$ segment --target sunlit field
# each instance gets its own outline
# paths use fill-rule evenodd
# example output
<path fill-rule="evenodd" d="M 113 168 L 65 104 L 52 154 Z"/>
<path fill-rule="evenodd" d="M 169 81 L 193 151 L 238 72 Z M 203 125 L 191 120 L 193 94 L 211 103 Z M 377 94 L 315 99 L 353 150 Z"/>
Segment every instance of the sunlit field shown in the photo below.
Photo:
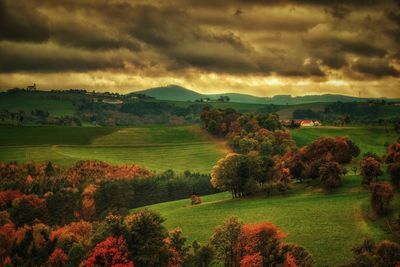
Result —
<path fill-rule="evenodd" d="M 365 211 L 369 205 L 369 192 L 360 185 L 361 178 L 357 176 L 345 176 L 343 187 L 335 193 L 328 193 L 309 187 L 304 190 L 295 190 L 287 196 L 256 197 L 241 199 L 232 199 L 230 193 L 221 193 L 203 197 L 203 204 L 192 206 L 189 199 L 158 204 L 146 207 L 160 213 L 166 220 L 165 224 L 170 230 L 178 227 L 182 228 L 184 235 L 188 237 L 190 241 L 196 240 L 202 243 L 206 243 L 212 234 L 215 227 L 219 225 L 230 216 L 236 216 L 247 223 L 268 221 L 277 225 L 288 234 L 286 241 L 299 244 L 307 248 L 314 256 L 318 266 L 336 266 L 350 262 L 352 255 L 351 248 L 362 241 L 365 237 L 369 237 L 380 240 L 389 236 L 382 227 L 365 218 Z M 303 185 L 297 187 L 303 189 Z M 400 207 L 398 202 L 396 207 Z"/>
<path fill-rule="evenodd" d="M 45 126 L 41 127 L 9 127 L 1 128 L 0 139 L 0 161 L 17 161 L 24 162 L 34 160 L 35 162 L 50 161 L 64 165 L 70 165 L 79 160 L 93 159 L 106 161 L 115 164 L 134 163 L 159 172 L 171 169 L 177 172 L 188 170 L 194 172 L 209 173 L 212 167 L 218 159 L 224 155 L 224 149 L 221 144 L 205 137 L 198 126 L 149 126 L 130 128 L 84 127 L 62 127 Z"/>

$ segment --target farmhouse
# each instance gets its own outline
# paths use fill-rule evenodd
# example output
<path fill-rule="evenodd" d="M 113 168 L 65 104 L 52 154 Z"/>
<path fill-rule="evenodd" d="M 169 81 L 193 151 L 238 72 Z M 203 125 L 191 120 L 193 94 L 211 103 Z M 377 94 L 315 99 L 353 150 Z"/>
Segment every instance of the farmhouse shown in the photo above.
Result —
<path fill-rule="evenodd" d="M 122 100 L 116 99 L 103 99 L 102 102 L 104 103 L 117 105 L 118 104 L 122 104 L 123 102 Z"/>
<path fill-rule="evenodd" d="M 317 120 L 314 121 L 310 120 L 303 120 L 300 122 L 300 126 L 302 127 L 306 127 L 319 126 L 322 124 Z"/>

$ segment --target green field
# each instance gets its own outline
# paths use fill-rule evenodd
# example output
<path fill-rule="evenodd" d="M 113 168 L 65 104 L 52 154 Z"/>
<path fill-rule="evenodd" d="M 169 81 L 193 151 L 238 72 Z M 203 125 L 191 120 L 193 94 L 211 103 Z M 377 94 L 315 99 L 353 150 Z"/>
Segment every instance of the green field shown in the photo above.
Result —
<path fill-rule="evenodd" d="M 0 110 L 7 110 L 15 112 L 22 110 L 26 112 L 30 112 L 36 109 L 45 110 L 49 112 L 51 116 L 57 117 L 64 116 L 72 116 L 75 111 L 71 101 L 64 99 L 59 99 L 49 98 L 47 93 L 43 93 L 17 92 L 19 93 L 8 94 L 4 94 L 0 95 Z"/>
<path fill-rule="evenodd" d="M 351 248 L 356 244 L 361 242 L 366 236 L 379 240 L 389 237 L 384 229 L 364 218 L 364 211 L 368 205 L 368 192 L 360 186 L 360 178 L 356 176 L 345 176 L 344 185 L 337 193 L 326 193 L 319 190 L 310 188 L 298 190 L 288 196 L 259 197 L 243 199 L 232 199 L 230 193 L 222 193 L 203 197 L 203 204 L 192 206 L 189 199 L 181 200 L 153 205 L 146 207 L 160 213 L 166 220 L 165 224 L 168 229 L 182 228 L 184 236 L 188 237 L 189 242 L 196 240 L 204 244 L 212 234 L 215 227 L 219 225 L 227 218 L 235 215 L 245 222 L 251 223 L 263 221 L 268 221 L 277 225 L 288 234 L 285 242 L 293 242 L 304 246 L 313 254 L 318 266 L 335 266 L 351 262 Z"/>
<path fill-rule="evenodd" d="M 371 152 L 379 154 L 383 154 L 386 150 L 385 143 L 393 143 L 397 140 L 398 135 L 391 129 L 387 131 L 385 127 L 332 127 L 318 127 L 302 128 L 296 129 L 291 131 L 293 139 L 294 139 L 299 147 L 301 147 L 321 137 L 326 136 L 347 136 L 358 145 L 361 151 L 360 156 L 367 152 Z"/>
<path fill-rule="evenodd" d="M 212 167 L 224 154 L 222 145 L 205 137 L 198 126 L 148 126 L 129 128 L 83 127 L 61 127 L 51 126 L 35 127 L 1 127 L 0 138 L 0 161 L 10 161 L 14 160 L 24 162 L 32 160 L 38 162 L 51 160 L 56 163 L 64 165 L 72 164 L 79 160 L 89 159 L 104 160 L 115 164 L 134 163 L 159 172 L 171 169 L 177 172 L 188 170 L 194 172 L 209 173 Z"/>

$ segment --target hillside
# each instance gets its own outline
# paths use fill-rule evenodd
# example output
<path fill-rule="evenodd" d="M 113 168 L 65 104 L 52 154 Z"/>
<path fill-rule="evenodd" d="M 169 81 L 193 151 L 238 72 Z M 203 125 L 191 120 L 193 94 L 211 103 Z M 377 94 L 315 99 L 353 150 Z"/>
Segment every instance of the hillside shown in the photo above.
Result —
<path fill-rule="evenodd" d="M 151 88 L 146 90 L 135 92 L 134 93 L 144 94 L 148 96 L 153 97 L 159 100 L 185 101 L 194 101 L 201 98 L 205 97 L 204 95 L 177 85 L 167 85 L 169 86 Z"/>
<path fill-rule="evenodd" d="M 221 96 L 228 96 L 231 102 L 249 103 L 256 104 L 293 105 L 320 102 L 365 102 L 371 98 L 364 98 L 335 94 L 309 95 L 300 96 L 282 95 L 276 95 L 272 97 L 262 97 L 246 94 L 234 93 L 212 94 L 201 94 L 195 91 L 176 85 L 169 85 L 167 86 L 159 87 L 133 92 L 132 94 L 138 93 L 153 97 L 159 100 L 180 101 L 194 101 L 203 98 L 209 98 L 212 100 L 216 100 Z M 384 99 L 387 101 L 399 101 L 399 99 L 373 98 L 376 100 Z"/>
<path fill-rule="evenodd" d="M 184 235 L 188 237 L 190 242 L 196 240 L 204 244 L 212 234 L 214 229 L 226 219 L 232 216 L 238 217 L 246 223 L 253 223 L 265 220 L 278 225 L 288 236 L 286 240 L 303 246 L 313 254 L 317 266 L 339 266 L 350 262 L 352 258 L 351 248 L 368 236 L 380 240 L 389 237 L 383 228 L 362 217 L 369 202 L 368 191 L 360 186 L 360 177 L 348 175 L 344 179 L 343 186 L 338 192 L 327 194 L 311 187 L 306 188 L 302 185 L 302 189 L 287 196 L 257 197 L 242 199 L 232 199 L 230 193 L 226 192 L 203 197 L 203 204 L 192 206 L 189 199 L 162 203 L 145 207 L 160 213 L 166 220 L 166 225 L 170 230 L 180 226 Z"/>
<path fill-rule="evenodd" d="M 202 134 L 198 126 L 188 126 L 149 126 L 124 128 L 110 127 L 78 127 L 38 126 L 16 127 L 0 127 L 0 162 L 16 161 L 21 162 L 33 161 L 37 162 L 50 161 L 67 166 L 73 164 L 77 161 L 89 159 L 101 160 L 116 164 L 134 163 L 159 172 L 172 169 L 180 174 L 186 170 L 208 174 L 216 161 L 226 153 L 220 143 L 209 139 Z"/>

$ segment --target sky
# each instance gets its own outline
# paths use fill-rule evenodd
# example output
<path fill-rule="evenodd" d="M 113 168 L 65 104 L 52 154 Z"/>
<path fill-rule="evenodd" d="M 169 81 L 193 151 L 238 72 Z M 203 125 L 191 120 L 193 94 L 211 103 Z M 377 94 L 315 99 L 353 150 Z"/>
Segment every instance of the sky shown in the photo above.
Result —
<path fill-rule="evenodd" d="M 370 0 L 337 0 L 329 1 L 307 0 L 162 0 L 158 1 L 124 0 L 0 0 L 0 89 L 23 87 L 36 83 L 37 87 L 44 90 L 78 88 L 90 90 L 125 93 L 148 88 L 176 84 L 204 93 L 216 93 L 233 92 L 265 96 L 281 94 L 302 95 L 331 93 L 367 97 L 400 97 L 400 1 Z"/>

